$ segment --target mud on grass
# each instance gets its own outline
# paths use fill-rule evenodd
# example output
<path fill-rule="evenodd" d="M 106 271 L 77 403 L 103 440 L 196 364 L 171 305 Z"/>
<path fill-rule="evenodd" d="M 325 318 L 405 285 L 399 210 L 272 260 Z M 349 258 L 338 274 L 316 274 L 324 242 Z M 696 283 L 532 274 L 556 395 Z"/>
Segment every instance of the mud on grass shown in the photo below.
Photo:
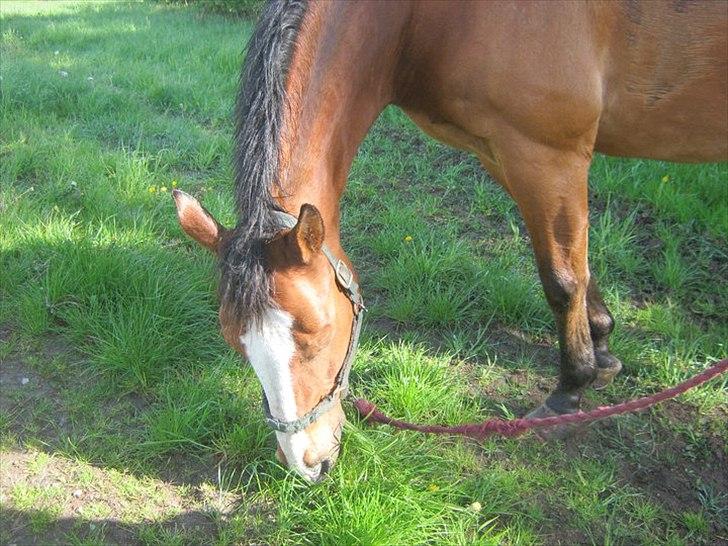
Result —
<path fill-rule="evenodd" d="M 260 416 L 259 386 L 252 372 L 224 345 L 216 328 L 215 263 L 180 233 L 169 194 L 174 185 L 194 194 L 227 225 L 234 223 L 231 186 L 232 110 L 243 46 L 251 23 L 203 15 L 193 7 L 140 3 L 15 3 L 1 2 L 0 188 L 1 462 L 2 541 L 20 544 L 628 544 L 713 544 L 728 540 L 726 465 L 726 379 L 718 379 L 659 409 L 597 424 L 565 444 L 543 444 L 533 438 L 476 442 L 414 435 L 363 425 L 350 415 L 339 464 L 323 484 L 311 488 L 273 462 L 274 440 Z M 352 377 L 355 394 L 367 396 L 391 414 L 419 421 L 452 423 L 522 415 L 539 403 L 555 384 L 558 352 L 550 313 L 544 301 L 523 224 L 513 203 L 471 158 L 426 138 L 396 109 L 386 109 L 361 148 L 351 172 L 342 212 L 343 241 L 359 271 L 370 311 Z M 607 390 L 586 395 L 589 407 L 641 396 L 675 384 L 726 354 L 728 175 L 727 165 L 678 165 L 597 157 L 591 172 L 591 266 L 618 324 L 611 343 L 626 369 Z"/>

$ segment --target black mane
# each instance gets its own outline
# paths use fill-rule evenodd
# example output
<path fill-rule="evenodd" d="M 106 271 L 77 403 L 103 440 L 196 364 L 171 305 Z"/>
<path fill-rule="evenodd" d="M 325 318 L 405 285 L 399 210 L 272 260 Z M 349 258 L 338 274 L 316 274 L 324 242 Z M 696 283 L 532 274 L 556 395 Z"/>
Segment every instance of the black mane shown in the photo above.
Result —
<path fill-rule="evenodd" d="M 263 260 L 263 243 L 280 229 L 271 213 L 279 208 L 271 195 L 271 187 L 281 184 L 277 177 L 279 169 L 279 151 L 286 100 L 285 88 L 288 70 L 299 30 L 307 7 L 307 0 L 272 0 L 264 9 L 248 44 L 236 106 L 236 141 L 234 153 L 235 196 L 239 220 L 232 237 L 221 251 L 220 258 L 221 277 L 220 296 L 224 305 L 249 319 L 257 320 L 270 305 L 270 277 Z"/>

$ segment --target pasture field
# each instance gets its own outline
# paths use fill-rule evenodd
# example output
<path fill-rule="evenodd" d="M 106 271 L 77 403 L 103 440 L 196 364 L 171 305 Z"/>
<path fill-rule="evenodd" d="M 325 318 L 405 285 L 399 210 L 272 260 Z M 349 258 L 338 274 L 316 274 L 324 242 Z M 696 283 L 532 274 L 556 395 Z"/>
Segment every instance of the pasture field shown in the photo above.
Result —
<path fill-rule="evenodd" d="M 176 186 L 196 196 L 227 225 L 234 224 L 231 180 L 232 112 L 243 48 L 251 22 L 201 14 L 196 8 L 152 3 L 4 2 L 0 5 L 0 389 L 0 543 L 96 545 L 373 544 L 522 544 L 719 544 L 728 542 L 728 380 L 720 378 L 652 411 L 596 424 L 565 443 L 543 444 L 531 436 L 482 442 L 405 433 L 359 423 L 350 409 L 340 462 L 325 483 L 310 487 L 274 462 L 274 438 L 262 421 L 259 383 L 218 334 L 215 262 L 178 228 L 170 191 Z M 396 109 L 387 109 L 377 122 L 355 160 L 343 206 L 343 241 L 358 268 L 370 310 L 352 376 L 354 394 L 367 396 L 390 414 L 414 420 L 451 423 L 522 415 L 539 403 L 555 383 L 558 353 L 552 320 L 538 282 L 526 232 L 513 203 L 472 158 L 425 137 Z M 611 344 L 626 369 L 606 391 L 587 393 L 587 408 L 655 392 L 681 381 L 728 353 L 728 165 L 685 165 L 596 157 L 591 173 L 591 265 L 618 323 Z"/>

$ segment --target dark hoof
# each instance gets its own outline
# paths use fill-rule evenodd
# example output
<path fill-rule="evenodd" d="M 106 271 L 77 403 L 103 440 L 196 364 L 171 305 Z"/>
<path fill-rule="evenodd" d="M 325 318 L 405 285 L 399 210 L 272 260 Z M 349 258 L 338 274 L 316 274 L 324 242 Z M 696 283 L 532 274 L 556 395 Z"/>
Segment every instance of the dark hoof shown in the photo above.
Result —
<path fill-rule="evenodd" d="M 595 390 L 601 390 L 608 386 L 619 373 L 622 369 L 622 362 L 608 352 L 596 352 L 597 374 L 591 385 Z"/>
<path fill-rule="evenodd" d="M 565 424 L 546 427 L 541 427 L 532 429 L 535 434 L 544 441 L 563 440 L 569 437 L 580 430 L 584 428 L 582 424 Z M 530 419 L 550 417 L 562 415 L 550 407 L 545 402 L 533 411 L 526 415 L 526 419 Z"/>

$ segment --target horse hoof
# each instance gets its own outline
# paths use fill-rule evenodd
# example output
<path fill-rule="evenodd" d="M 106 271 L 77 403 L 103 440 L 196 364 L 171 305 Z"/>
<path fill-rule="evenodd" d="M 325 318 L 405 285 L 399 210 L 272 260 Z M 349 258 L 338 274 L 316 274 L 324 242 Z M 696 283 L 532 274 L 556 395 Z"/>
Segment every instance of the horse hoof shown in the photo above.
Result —
<path fill-rule="evenodd" d="M 608 386 L 618 374 L 619 374 L 623 367 L 621 361 L 607 352 L 597 354 L 597 374 L 591 386 L 596 390 L 601 390 Z"/>
<path fill-rule="evenodd" d="M 546 427 L 533 428 L 533 431 L 542 441 L 564 440 L 583 428 L 583 426 L 576 424 L 565 424 Z M 526 419 L 532 419 L 550 417 L 562 415 L 550 407 L 545 402 L 525 416 Z"/>

